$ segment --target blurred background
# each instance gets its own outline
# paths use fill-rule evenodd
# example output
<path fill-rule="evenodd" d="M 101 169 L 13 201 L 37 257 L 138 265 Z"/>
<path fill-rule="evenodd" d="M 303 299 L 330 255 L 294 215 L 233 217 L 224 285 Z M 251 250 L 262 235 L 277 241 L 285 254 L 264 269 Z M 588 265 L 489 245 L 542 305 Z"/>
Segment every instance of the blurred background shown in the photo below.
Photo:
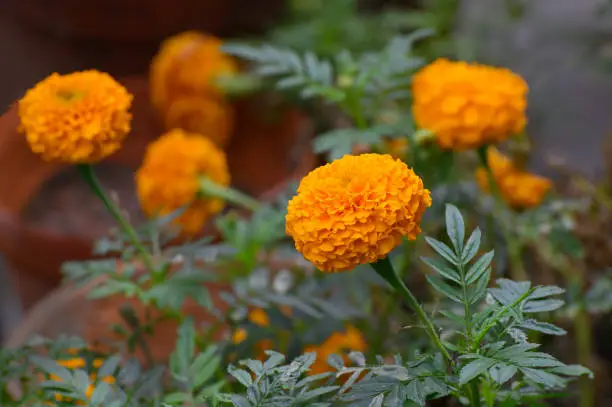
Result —
<path fill-rule="evenodd" d="M 320 55 L 333 55 L 345 47 L 355 52 L 376 49 L 397 33 L 423 28 L 435 28 L 437 39 L 428 53 L 506 66 L 523 75 L 530 85 L 529 133 L 534 142 L 534 169 L 550 176 L 549 161 L 564 162 L 571 169 L 594 179 L 606 176 L 606 141 L 612 128 L 612 17 L 607 0 L 363 0 L 127 0 L 0 0 L 0 104 L 5 112 L 30 87 L 53 72 L 65 73 L 88 68 L 100 69 L 129 84 L 138 101 L 146 102 L 146 82 L 150 63 L 163 39 L 192 28 L 224 38 L 262 38 L 300 50 L 314 49 Z M 42 175 L 35 177 L 40 164 L 13 143 L 16 120 L 14 113 L 4 115 L 0 124 L 0 250 L 8 261 L 0 261 L 0 336 L 6 337 L 21 319 L 24 311 L 58 284 L 57 278 L 28 277 L 28 270 L 58 267 L 54 262 L 72 254 L 82 256 L 90 247 L 78 239 L 55 241 L 52 233 L 101 235 L 108 226 L 103 213 L 96 210 L 94 200 L 75 186 L 79 180 L 72 174 L 40 169 Z M 244 163 L 242 174 L 257 174 L 258 182 L 244 181 L 241 188 L 257 194 L 270 190 L 299 164 L 261 167 L 261 162 L 249 160 L 254 155 L 276 154 L 282 163 L 300 139 L 283 137 L 294 122 L 290 120 L 275 127 L 261 127 L 261 140 L 250 134 L 251 144 L 240 137 L 229 146 L 231 161 Z M 126 206 L 134 201 L 130 170 L 111 164 L 101 174 L 104 183 L 117 191 Z M 261 120 L 261 115 L 248 105 L 238 109 L 237 127 L 252 128 L 250 120 Z M 134 126 L 147 137 L 156 137 L 157 127 L 145 123 Z M 74 208 L 84 209 L 83 220 L 65 217 Z M 57 255 L 49 258 L 42 255 L 43 248 Z M 18 299 L 16 285 L 27 296 Z M 239 173 L 233 174 L 238 183 L 243 179 Z M 101 225 L 90 226 L 93 218 Z M 41 228 L 50 233 L 40 235 Z"/>

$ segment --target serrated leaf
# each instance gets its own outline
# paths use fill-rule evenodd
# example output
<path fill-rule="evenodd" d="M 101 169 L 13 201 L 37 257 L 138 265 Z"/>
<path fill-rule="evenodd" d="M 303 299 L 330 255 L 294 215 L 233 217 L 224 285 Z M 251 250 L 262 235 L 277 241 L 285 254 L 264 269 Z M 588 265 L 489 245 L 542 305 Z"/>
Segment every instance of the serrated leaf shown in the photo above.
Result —
<path fill-rule="evenodd" d="M 245 397 L 234 394 L 230 394 L 229 397 L 234 407 L 251 407 L 251 404 Z"/>
<path fill-rule="evenodd" d="M 446 204 L 445 213 L 445 217 L 447 233 L 456 253 L 462 253 L 465 236 L 465 227 L 463 218 L 459 210 L 454 205 L 450 204 Z"/>
<path fill-rule="evenodd" d="M 448 246 L 441 242 L 433 238 L 429 237 L 425 237 L 426 242 L 441 256 L 450 263 L 456 266 L 460 264 L 459 260 L 455 254 Z"/>
<path fill-rule="evenodd" d="M 567 334 L 567 331 L 555 325 L 545 322 L 541 322 L 533 319 L 529 319 L 523 321 L 520 325 L 521 328 L 538 331 L 547 334 L 552 335 L 556 335 L 561 336 Z"/>
<path fill-rule="evenodd" d="M 235 366 L 230 364 L 228 367 L 228 373 L 238 380 L 243 386 L 248 387 L 252 385 L 253 384 L 251 376 L 248 372 L 242 369 L 236 368 Z"/>
<path fill-rule="evenodd" d="M 489 373 L 492 379 L 497 383 L 501 385 L 505 384 L 508 381 L 517 373 L 518 369 L 514 366 L 502 364 L 496 364 L 489 369 Z"/>
<path fill-rule="evenodd" d="M 463 249 L 462 254 L 462 260 L 463 264 L 468 264 L 474 257 L 477 254 L 480 247 L 481 239 L 481 230 L 477 227 L 472 233 L 468 239 Z"/>
<path fill-rule="evenodd" d="M 552 299 L 547 300 L 529 301 L 523 308 L 523 312 L 528 313 L 534 313 L 554 311 L 555 310 L 562 307 L 564 305 L 564 301 L 560 300 Z"/>
<path fill-rule="evenodd" d="M 543 287 L 538 287 L 534 289 L 534 290 L 527 298 L 531 300 L 543 298 L 548 297 L 555 295 L 559 295 L 565 293 L 565 289 L 555 286 L 541 286 Z"/>
<path fill-rule="evenodd" d="M 412 380 L 406 387 L 406 392 L 407 398 L 420 406 L 425 406 L 425 393 L 422 384 L 420 380 Z"/>
<path fill-rule="evenodd" d="M 459 284 L 461 283 L 461 278 L 458 272 L 450 267 L 448 265 L 445 261 L 441 259 L 433 258 L 422 257 L 421 260 L 430 267 L 444 277 L 455 282 Z"/>
<path fill-rule="evenodd" d="M 427 275 L 426 278 L 427 280 L 434 289 L 455 302 L 462 303 L 463 301 L 461 297 L 461 293 L 456 289 L 445 283 L 442 279 L 437 276 Z"/>
<path fill-rule="evenodd" d="M 491 273 L 491 269 L 487 268 L 483 276 L 476 280 L 476 287 L 470 288 L 469 293 L 469 299 L 471 305 L 475 303 L 485 296 L 490 280 Z"/>
<path fill-rule="evenodd" d="M 368 406 L 369 407 L 381 407 L 383 406 L 384 398 L 384 394 L 379 394 L 371 400 Z"/>
<path fill-rule="evenodd" d="M 566 381 L 559 376 L 552 373 L 549 373 L 543 370 L 529 368 L 525 367 L 526 368 L 519 368 L 524 375 L 538 384 L 548 388 L 561 388 L 566 385 Z"/>
<path fill-rule="evenodd" d="M 558 374 L 569 376 L 578 376 L 587 375 L 590 379 L 594 378 L 593 373 L 590 369 L 580 365 L 564 365 L 566 366 L 561 366 L 550 369 L 551 372 Z"/>
<path fill-rule="evenodd" d="M 300 397 L 300 401 L 303 402 L 308 401 L 326 394 L 336 391 L 340 387 L 338 386 L 323 386 L 318 388 L 310 390 L 306 392 Z"/>
<path fill-rule="evenodd" d="M 491 250 L 483 255 L 474 262 L 469 268 L 465 278 L 468 285 L 472 284 L 482 277 L 489 267 L 494 257 L 494 250 Z"/>
<path fill-rule="evenodd" d="M 462 367 L 460 371 L 459 384 L 464 385 L 471 381 L 473 379 L 483 374 L 497 362 L 494 360 L 485 358 L 481 358 L 473 361 Z"/>

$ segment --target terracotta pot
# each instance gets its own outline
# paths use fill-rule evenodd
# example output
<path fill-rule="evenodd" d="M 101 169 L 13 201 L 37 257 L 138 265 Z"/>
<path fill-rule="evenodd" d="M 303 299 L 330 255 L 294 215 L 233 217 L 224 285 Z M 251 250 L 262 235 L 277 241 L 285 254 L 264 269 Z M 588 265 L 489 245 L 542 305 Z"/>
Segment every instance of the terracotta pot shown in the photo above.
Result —
<path fill-rule="evenodd" d="M 260 29 L 273 18 L 278 17 L 284 8 L 285 0 L 259 0 L 256 8 L 243 0 L 176 0 L 172 2 L 165 0 L 91 0 L 87 2 L 76 0 L 55 0 L 51 2 L 44 0 L 22 0 L 9 5 L 22 20 L 49 34 L 77 40 L 129 41 L 158 40 L 186 29 L 199 29 L 218 34 L 238 33 Z M 249 12 L 245 11 L 244 6 L 249 6 Z"/>
<path fill-rule="evenodd" d="M 100 236 L 91 231 L 87 223 L 97 221 L 98 214 L 91 215 L 81 230 L 68 232 L 55 226 L 49 226 L 49 222 L 37 223 L 30 220 L 26 222 L 25 211 L 37 197 L 43 187 L 50 185 L 57 186 L 57 181 L 52 179 L 65 171 L 65 167 L 44 162 L 30 151 L 23 136 L 16 132 L 18 121 L 16 106 L 12 106 L 10 110 L 0 118 L 0 162 L 3 167 L 0 173 L 0 252 L 6 257 L 10 274 L 16 285 L 19 296 L 25 308 L 29 308 L 32 304 L 58 285 L 61 276 L 58 268 L 66 261 L 91 258 L 93 241 Z M 259 196 L 292 178 L 298 178 L 316 164 L 307 141 L 312 134 L 309 121 L 298 112 L 267 104 L 268 97 L 260 96 L 236 102 L 236 129 L 227 151 L 233 183 L 237 187 L 255 196 Z M 122 150 L 104 162 L 114 166 L 124 166 L 134 171 L 139 165 L 147 143 L 162 133 L 149 105 L 147 80 L 139 76 L 122 81 L 135 96 L 132 111 L 134 115 L 133 128 Z M 82 210 L 73 204 L 73 208 L 62 208 L 64 216 Z M 274 109 L 277 117 L 268 117 L 266 109 Z M 127 178 L 132 179 L 132 171 L 127 171 Z"/>

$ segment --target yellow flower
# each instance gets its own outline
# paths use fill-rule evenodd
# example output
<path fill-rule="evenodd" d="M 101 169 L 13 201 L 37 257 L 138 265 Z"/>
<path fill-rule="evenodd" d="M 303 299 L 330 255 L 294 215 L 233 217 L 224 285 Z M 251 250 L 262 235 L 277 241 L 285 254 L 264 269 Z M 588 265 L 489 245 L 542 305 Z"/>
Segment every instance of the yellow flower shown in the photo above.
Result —
<path fill-rule="evenodd" d="M 367 349 L 367 345 L 359 330 L 352 326 L 347 326 L 345 332 L 338 332 L 334 333 L 319 346 L 310 346 L 305 348 L 305 352 L 317 352 L 317 357 L 315 362 L 310 369 L 309 374 L 314 375 L 331 371 L 335 371 L 332 367 L 328 365 L 327 360 L 332 354 L 337 354 L 344 357 L 345 364 L 349 364 L 348 353 L 351 351 L 358 351 L 363 352 Z"/>
<path fill-rule="evenodd" d="M 371 263 L 383 258 L 400 243 L 404 236 L 413 241 L 420 232 L 420 222 L 425 209 L 431 205 L 430 192 L 423 187 L 422 180 L 400 160 L 394 159 L 389 155 L 364 154 L 357 156 L 347 155 L 340 159 L 316 169 L 303 178 L 299 186 L 297 195 L 289 202 L 286 220 L 286 232 L 294 239 L 297 250 L 322 271 L 333 272 L 350 270 L 358 265 Z"/>
<path fill-rule="evenodd" d="M 174 130 L 165 134 L 148 146 L 142 165 L 136 174 L 137 193 L 144 212 L 150 216 L 167 214 L 186 206 L 184 212 L 175 220 L 185 234 L 192 235 L 200 231 L 209 218 L 223 209 L 225 204 L 223 200 L 198 196 L 200 177 L 205 177 L 222 186 L 229 186 L 230 180 L 225 154 L 206 138 L 198 134 L 188 133 L 181 130 Z"/>
<path fill-rule="evenodd" d="M 58 359 L 57 364 L 68 369 L 81 369 L 85 367 L 86 363 L 84 359 L 82 358 L 71 358 L 73 359 L 59 360 Z"/>
<path fill-rule="evenodd" d="M 552 183 L 549 179 L 520 170 L 515 167 L 510 159 L 502 154 L 495 148 L 489 147 L 487 151 L 487 160 L 499 189 L 504 200 L 512 207 L 516 209 L 525 209 L 534 207 L 540 204 L 548 191 L 552 188 Z M 481 188 L 486 192 L 490 192 L 488 176 L 485 168 L 479 168 L 476 172 L 476 178 Z"/>
<path fill-rule="evenodd" d="M 163 42 L 158 53 L 152 61 L 150 75 L 152 104 L 157 108 L 163 111 L 177 95 L 202 95 L 208 93 L 221 94 L 214 82 L 218 77 L 235 75 L 238 70 L 235 60 L 221 51 L 222 41 L 218 38 L 194 31 L 189 31 L 177 35 L 168 39 Z"/>
<path fill-rule="evenodd" d="M 21 123 L 19 129 L 25 136 L 32 151 L 42 156 L 44 160 L 70 163 L 95 163 L 110 155 L 119 149 L 130 130 L 131 115 L 128 111 L 134 97 L 108 74 L 91 70 L 64 75 L 54 73 L 27 91 L 24 97 L 19 101 L 18 108 Z"/>
<path fill-rule="evenodd" d="M 232 338 L 232 343 L 236 344 L 237 345 L 243 342 L 247 339 L 248 335 L 246 329 L 242 328 L 237 328 L 234 332 Z"/>
<path fill-rule="evenodd" d="M 212 140 L 216 144 L 221 147 L 226 145 L 233 130 L 233 114 L 232 107 L 226 102 L 220 98 L 212 96 L 183 96 L 171 101 L 165 113 L 165 122 L 166 128 L 171 129 L 179 128 L 187 132 L 198 133 Z"/>
<path fill-rule="evenodd" d="M 446 149 L 461 150 L 472 149 L 487 144 L 498 142 L 523 131 L 526 124 L 526 113 L 528 86 L 521 77 L 507 69 L 463 62 L 454 62 L 444 59 L 439 59 L 419 71 L 413 78 L 413 114 L 418 127 L 434 132 L 441 147 Z"/>
<path fill-rule="evenodd" d="M 91 382 L 85 390 L 85 396 L 90 399 L 98 382 L 104 382 L 113 385 L 117 380 L 112 376 L 108 376 L 98 379 L 97 374 L 94 372 L 89 374 L 90 382 Z M 80 369 L 88 370 L 87 364 L 84 358 L 79 357 L 77 358 L 65 359 L 56 361 L 57 364 L 71 370 Z M 75 405 L 85 405 L 87 404 L 80 400 L 74 400 L 59 393 L 55 393 L 53 397 L 58 402 L 70 403 L 74 402 Z M 103 365 L 104 360 L 99 358 L 92 361 L 91 368 L 97 370 Z M 62 382 L 62 378 L 51 374 L 48 379 L 59 382 Z M 69 349 L 68 353 L 74 354 L 75 350 Z"/>

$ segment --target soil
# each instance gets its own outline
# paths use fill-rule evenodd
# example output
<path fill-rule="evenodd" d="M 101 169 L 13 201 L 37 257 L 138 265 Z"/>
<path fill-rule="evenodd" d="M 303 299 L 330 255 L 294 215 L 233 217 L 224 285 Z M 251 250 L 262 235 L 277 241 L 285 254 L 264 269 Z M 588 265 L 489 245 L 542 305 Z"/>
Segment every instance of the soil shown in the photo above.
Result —
<path fill-rule="evenodd" d="M 68 235 L 86 236 L 96 238 L 104 237 L 116 224 L 101 202 L 93 193 L 81 178 L 75 167 L 71 167 L 59 173 L 47 182 L 43 186 L 24 209 L 22 219 L 30 225 Z M 144 221 L 144 216 L 140 210 L 134 183 L 134 170 L 130 168 L 116 164 L 101 164 L 96 166 L 96 173 L 102 185 L 111 196 L 118 200 L 120 207 L 128 214 L 132 223 L 136 225 Z"/>

